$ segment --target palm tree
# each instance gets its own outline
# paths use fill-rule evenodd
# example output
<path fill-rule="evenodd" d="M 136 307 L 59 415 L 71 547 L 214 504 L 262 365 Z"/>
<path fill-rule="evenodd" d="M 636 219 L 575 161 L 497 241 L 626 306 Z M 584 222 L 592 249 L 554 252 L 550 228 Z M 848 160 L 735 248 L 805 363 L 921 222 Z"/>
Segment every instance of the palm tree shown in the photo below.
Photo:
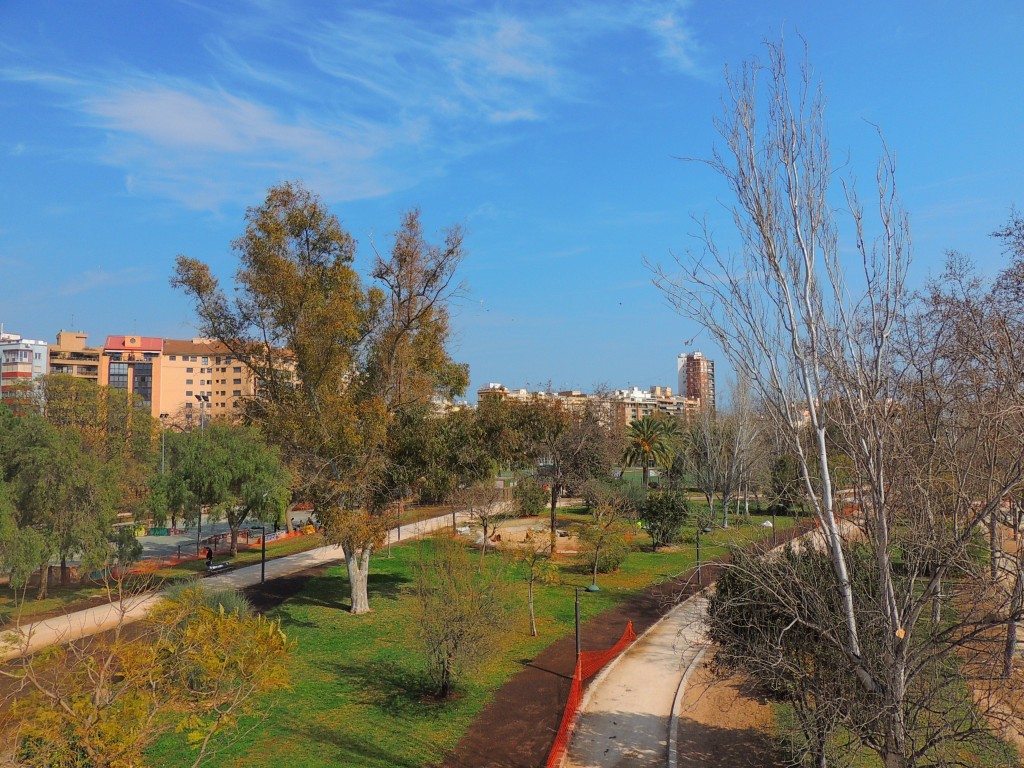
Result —
<path fill-rule="evenodd" d="M 652 459 L 658 464 L 667 464 L 671 456 L 671 440 L 678 430 L 676 422 L 670 419 L 661 419 L 650 416 L 646 416 L 633 421 L 626 432 L 626 446 L 622 459 L 630 466 L 640 464 L 643 472 L 643 486 L 647 487 L 649 480 L 650 464 Z"/>

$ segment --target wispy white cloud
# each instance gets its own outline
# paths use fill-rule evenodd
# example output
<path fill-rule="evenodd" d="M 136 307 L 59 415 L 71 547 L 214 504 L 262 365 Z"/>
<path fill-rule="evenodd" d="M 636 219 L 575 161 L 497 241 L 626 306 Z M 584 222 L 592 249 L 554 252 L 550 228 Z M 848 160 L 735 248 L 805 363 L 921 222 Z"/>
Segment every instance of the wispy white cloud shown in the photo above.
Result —
<path fill-rule="evenodd" d="M 128 194 L 166 196 L 192 208 L 210 208 L 250 200 L 270 183 L 299 176 L 333 202 L 370 197 L 409 187 L 446 169 L 453 160 L 481 152 L 493 144 L 516 140 L 521 125 L 553 119 L 566 105 L 587 97 L 591 87 L 585 54 L 612 37 L 627 34 L 649 39 L 649 52 L 685 72 L 696 74 L 699 49 L 686 21 L 687 1 L 649 0 L 625 5 L 609 1 L 521 12 L 508 5 L 481 10 L 471 5 L 418 9 L 419 18 L 377 7 L 354 9 L 339 6 L 329 18 L 307 18 L 268 0 L 253 1 L 237 13 L 191 1 L 187 6 L 211 20 L 216 28 L 205 42 L 204 80 L 131 67 L 76 68 L 72 74 L 24 66 L 0 70 L 0 78 L 33 83 L 62 94 L 62 105 L 78 113 L 80 124 L 99 130 L 98 160 L 123 170 Z"/>
<path fill-rule="evenodd" d="M 88 270 L 62 284 L 58 290 L 59 294 L 63 296 L 71 296 L 97 290 L 134 284 L 149 281 L 155 279 L 151 273 L 137 267 L 130 267 L 114 271 L 98 270 Z"/>

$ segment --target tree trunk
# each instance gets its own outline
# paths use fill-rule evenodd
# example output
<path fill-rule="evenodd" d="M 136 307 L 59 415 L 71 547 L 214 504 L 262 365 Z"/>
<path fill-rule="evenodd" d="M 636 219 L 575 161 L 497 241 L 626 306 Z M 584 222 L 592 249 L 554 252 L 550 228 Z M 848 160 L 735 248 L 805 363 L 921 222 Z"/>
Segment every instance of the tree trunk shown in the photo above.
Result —
<path fill-rule="evenodd" d="M 531 575 L 529 581 L 528 598 L 530 625 L 530 630 L 531 636 L 536 637 L 537 635 L 537 631 L 535 622 L 534 601 L 534 580 Z"/>
<path fill-rule="evenodd" d="M 66 555 L 62 554 L 60 560 L 60 580 L 61 586 L 67 586 L 70 582 L 69 570 L 67 564 Z"/>
<path fill-rule="evenodd" d="M 996 509 L 992 509 L 990 513 L 989 522 L 989 533 L 990 555 L 991 559 L 990 566 L 990 574 L 993 584 L 998 580 L 999 572 L 999 562 L 1000 552 L 998 532 L 997 528 L 998 520 Z"/>
<path fill-rule="evenodd" d="M 489 530 L 487 519 L 483 518 L 481 521 L 483 537 L 479 570 L 482 571 L 485 556 L 487 549 Z"/>
<path fill-rule="evenodd" d="M 350 585 L 350 593 L 352 605 L 351 613 L 356 615 L 368 613 L 370 609 L 368 599 L 368 581 L 369 547 L 361 551 L 351 550 L 346 546 L 342 546 Z"/>
<path fill-rule="evenodd" d="M 903 706 L 906 694 L 905 667 L 898 657 L 890 672 L 889 686 L 885 696 L 887 721 L 883 759 L 885 768 L 907 768 L 910 764 L 907 758 L 907 726 Z M 897 649 L 897 657 L 901 653 Z"/>
<path fill-rule="evenodd" d="M 552 555 L 557 550 L 557 523 L 556 510 L 559 491 L 559 487 L 553 483 L 551 487 L 550 508 L 550 529 L 551 549 Z"/>
<path fill-rule="evenodd" d="M 1016 652 L 1019 615 L 1024 605 L 1024 553 L 1018 552 L 1017 559 L 1017 565 L 1009 609 L 1009 617 L 1007 622 L 1002 674 L 1003 678 L 1009 678 L 1012 672 L 1013 660 Z"/>
<path fill-rule="evenodd" d="M 237 556 L 238 546 L 238 536 L 240 524 L 230 524 L 230 531 L 231 536 L 230 541 L 230 556 L 233 557 Z M 262 534 L 265 540 L 266 532 L 264 528 Z"/>
<path fill-rule="evenodd" d="M 49 578 L 50 568 L 49 564 L 40 568 L 40 582 L 36 600 L 42 600 L 46 598 Z"/>
<path fill-rule="evenodd" d="M 642 484 L 644 488 L 647 488 L 649 484 L 649 476 L 650 470 L 649 465 L 649 461 L 645 456 L 644 463 L 642 470 Z"/>
<path fill-rule="evenodd" d="M 592 574 L 592 585 L 596 587 L 597 580 L 598 568 L 600 553 L 600 546 L 596 546 L 595 548 L 593 569 Z"/>

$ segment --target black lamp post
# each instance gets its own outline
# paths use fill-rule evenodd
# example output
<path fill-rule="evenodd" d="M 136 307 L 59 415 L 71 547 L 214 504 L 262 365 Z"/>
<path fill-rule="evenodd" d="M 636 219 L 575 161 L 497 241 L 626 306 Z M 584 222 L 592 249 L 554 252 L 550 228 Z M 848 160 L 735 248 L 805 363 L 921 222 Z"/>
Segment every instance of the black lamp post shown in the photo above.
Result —
<path fill-rule="evenodd" d="M 266 545 L 266 526 L 250 526 L 250 529 L 259 529 L 261 532 L 261 584 L 265 582 Z"/>
<path fill-rule="evenodd" d="M 579 600 L 580 588 L 576 586 L 575 591 L 575 642 L 576 658 L 578 662 L 581 653 L 580 632 L 580 602 Z"/>

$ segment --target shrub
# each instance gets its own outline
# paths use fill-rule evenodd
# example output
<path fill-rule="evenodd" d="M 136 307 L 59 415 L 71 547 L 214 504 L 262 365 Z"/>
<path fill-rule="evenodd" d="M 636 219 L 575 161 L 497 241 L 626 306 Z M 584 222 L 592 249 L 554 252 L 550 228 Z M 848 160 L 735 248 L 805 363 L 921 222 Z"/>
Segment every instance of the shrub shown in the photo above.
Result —
<path fill-rule="evenodd" d="M 494 641 L 504 629 L 511 609 L 508 585 L 501 572 L 484 568 L 478 570 L 472 567 L 466 549 L 458 542 L 448 538 L 436 538 L 431 547 L 426 548 L 416 570 L 416 591 L 418 599 L 417 624 L 419 636 L 427 655 L 427 673 L 439 697 L 447 697 L 461 678 L 476 668 L 489 656 L 499 652 L 500 644 Z"/>
<path fill-rule="evenodd" d="M 679 540 L 682 525 L 690 515 L 688 504 L 683 494 L 672 492 L 651 492 L 640 506 L 640 520 L 652 539 L 652 544 L 655 552 L 659 546 L 669 546 Z"/>
<path fill-rule="evenodd" d="M 514 487 L 512 492 L 513 508 L 516 515 L 520 517 L 534 516 L 543 512 L 548 500 L 548 493 L 544 488 L 535 478 L 527 476 L 520 479 Z"/>

